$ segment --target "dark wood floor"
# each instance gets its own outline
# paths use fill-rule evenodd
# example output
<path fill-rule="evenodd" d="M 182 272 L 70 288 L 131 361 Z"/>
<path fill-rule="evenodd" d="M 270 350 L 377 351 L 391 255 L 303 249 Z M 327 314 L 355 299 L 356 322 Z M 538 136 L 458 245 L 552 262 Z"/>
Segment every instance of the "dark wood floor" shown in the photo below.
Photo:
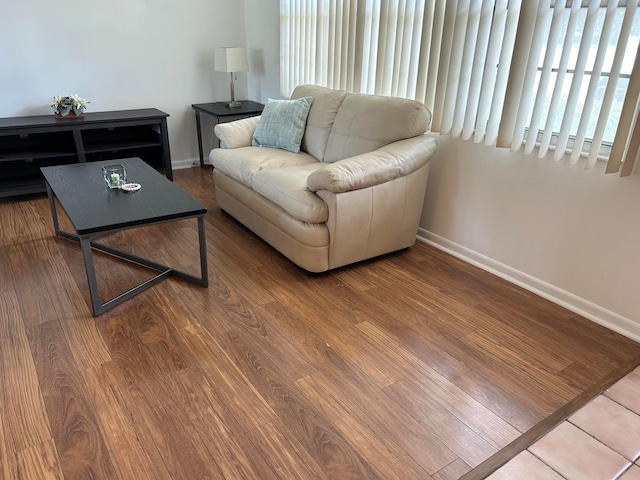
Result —
<path fill-rule="evenodd" d="M 457 479 L 495 455 L 560 408 L 639 359 L 640 345 L 422 243 L 398 253 L 315 277 L 304 273 L 216 207 L 210 169 L 175 171 L 176 182 L 207 205 L 209 289 L 172 278 L 97 318 L 92 317 L 80 250 L 76 244 L 54 237 L 46 197 L 0 201 L 0 479 L 243 479 L 300 478 Z M 111 235 L 106 242 L 198 273 L 196 221 L 192 220 Z M 149 272 L 103 255 L 96 255 L 101 294 L 106 299 L 149 276 Z"/>

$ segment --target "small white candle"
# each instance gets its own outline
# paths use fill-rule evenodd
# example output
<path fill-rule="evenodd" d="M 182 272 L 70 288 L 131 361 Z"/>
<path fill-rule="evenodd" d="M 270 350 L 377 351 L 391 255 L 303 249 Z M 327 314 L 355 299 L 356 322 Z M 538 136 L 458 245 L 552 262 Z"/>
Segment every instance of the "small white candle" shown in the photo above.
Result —
<path fill-rule="evenodd" d="M 111 174 L 111 184 L 114 185 L 119 185 L 120 177 L 120 175 L 119 174 L 114 172 L 114 173 Z"/>

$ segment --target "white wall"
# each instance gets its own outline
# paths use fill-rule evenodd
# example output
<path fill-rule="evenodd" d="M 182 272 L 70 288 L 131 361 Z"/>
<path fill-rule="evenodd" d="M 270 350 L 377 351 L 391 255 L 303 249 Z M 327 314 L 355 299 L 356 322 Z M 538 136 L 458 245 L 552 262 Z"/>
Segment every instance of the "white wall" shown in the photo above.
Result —
<path fill-rule="evenodd" d="M 250 68 L 250 74 L 248 80 L 248 90 L 250 99 L 264 103 L 270 98 L 277 99 L 281 98 L 279 87 L 279 69 L 280 61 L 279 38 L 279 0 L 245 0 L 247 45 Z"/>
<path fill-rule="evenodd" d="M 640 172 L 626 178 L 603 174 L 603 163 L 591 170 L 543 159 L 438 136 L 439 149 L 433 161 L 419 235 L 449 251 L 631 337 L 640 341 Z M 279 32 L 278 1 L 246 0 L 248 46 L 267 50 L 265 57 L 275 62 L 279 55 Z M 259 80 L 249 78 L 250 88 L 261 94 L 261 99 L 278 95 L 278 65 L 269 66 Z M 605 250 L 603 242 L 616 239 L 614 248 Z"/>
<path fill-rule="evenodd" d="M 601 161 L 595 169 L 585 170 L 582 165 L 569 166 L 567 160 L 556 163 L 549 157 L 544 159 L 439 136 L 439 149 L 433 161 L 421 223 L 421 234 L 430 241 L 560 303 L 600 323 L 640 340 L 640 214 L 640 174 L 636 171 L 630 178 L 604 174 L 604 165 Z M 612 248 L 604 248 L 605 242 L 612 242 Z"/>
<path fill-rule="evenodd" d="M 62 2 L 46 0 L 13 1 L 0 0 L 0 14 L 3 26 L 0 30 L 0 117 L 51 113 L 48 103 L 52 96 L 76 94 L 91 101 L 86 112 L 154 107 L 169 113 L 170 146 L 174 165 L 189 164 L 198 157 L 194 115 L 190 104 L 224 100 L 229 98 L 229 75 L 213 71 L 213 48 L 221 46 L 245 46 L 244 2 L 223 0 L 191 0 L 180 2 L 169 0 L 116 0 L 104 1 L 66 0 Z M 246 98 L 246 74 L 239 74 L 236 98 Z M 204 145 L 212 145 L 208 130 Z"/>

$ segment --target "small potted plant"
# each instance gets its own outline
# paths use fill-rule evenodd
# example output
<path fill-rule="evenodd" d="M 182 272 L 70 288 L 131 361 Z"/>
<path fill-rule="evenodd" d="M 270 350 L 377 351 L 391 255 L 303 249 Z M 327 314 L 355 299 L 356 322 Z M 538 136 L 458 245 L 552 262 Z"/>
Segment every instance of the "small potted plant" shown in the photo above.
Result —
<path fill-rule="evenodd" d="M 82 117 L 85 109 L 88 102 L 84 99 L 77 96 L 79 95 L 74 95 L 72 96 L 54 96 L 49 104 L 52 108 L 56 117 L 64 118 L 65 117 Z"/>

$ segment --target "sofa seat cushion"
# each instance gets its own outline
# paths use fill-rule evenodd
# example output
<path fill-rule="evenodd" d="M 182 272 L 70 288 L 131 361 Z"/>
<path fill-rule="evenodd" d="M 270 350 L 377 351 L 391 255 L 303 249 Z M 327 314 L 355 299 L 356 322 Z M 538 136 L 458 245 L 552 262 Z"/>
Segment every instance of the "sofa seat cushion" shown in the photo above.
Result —
<path fill-rule="evenodd" d="M 316 163 L 291 167 L 263 170 L 255 173 L 253 177 L 253 190 L 280 207 L 296 219 L 309 223 L 325 223 L 328 219 L 328 207 L 323 200 L 307 188 L 307 179 L 311 173 L 325 164 L 317 162 Z"/>
<path fill-rule="evenodd" d="M 312 156 L 304 152 L 294 153 L 279 149 L 264 147 L 251 147 L 230 149 L 212 149 L 210 156 L 210 161 L 216 169 L 247 187 L 252 188 L 253 175 L 258 172 L 269 169 L 278 169 L 282 167 L 312 164 L 318 164 L 317 160 Z"/>

